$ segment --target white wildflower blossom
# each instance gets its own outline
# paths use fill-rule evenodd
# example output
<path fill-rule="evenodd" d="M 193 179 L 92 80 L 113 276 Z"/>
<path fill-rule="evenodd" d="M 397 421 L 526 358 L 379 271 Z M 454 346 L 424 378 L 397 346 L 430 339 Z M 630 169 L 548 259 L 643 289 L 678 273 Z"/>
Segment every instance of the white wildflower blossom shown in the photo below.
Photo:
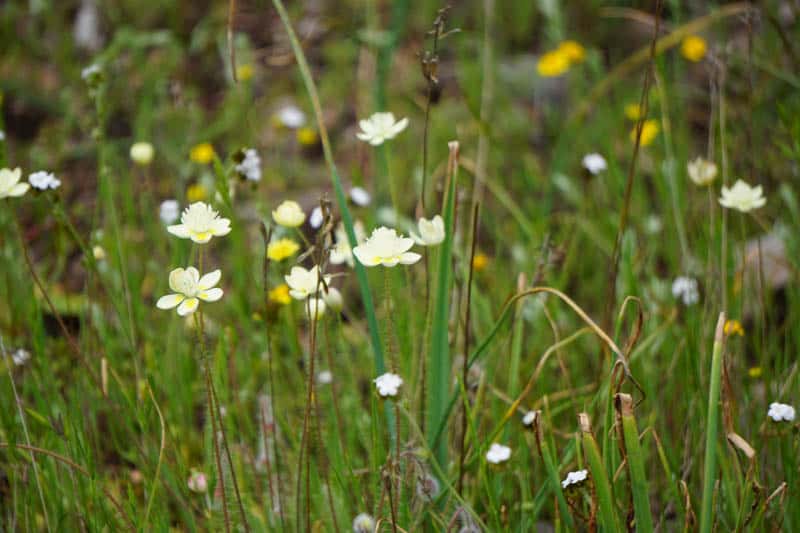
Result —
<path fill-rule="evenodd" d="M 682 301 L 684 305 L 689 306 L 696 304 L 699 300 L 699 293 L 697 280 L 693 278 L 684 276 L 680 276 L 673 281 L 672 288 L 673 297 Z"/>
<path fill-rule="evenodd" d="M 406 128 L 408 124 L 408 119 L 406 118 L 396 121 L 392 112 L 377 112 L 367 119 L 359 120 L 359 126 L 362 130 L 357 133 L 357 138 L 374 146 L 382 145 L 386 140 L 392 139 Z"/>
<path fill-rule="evenodd" d="M 331 264 L 336 265 L 347 263 L 350 267 L 354 267 L 354 260 L 351 247 L 344 226 L 340 223 L 335 231 L 335 243 L 330 251 L 329 260 Z M 357 243 L 360 244 L 364 242 L 366 238 L 364 227 L 362 221 L 356 221 L 353 227 Z"/>
<path fill-rule="evenodd" d="M 562 488 L 566 488 L 572 485 L 577 485 L 581 483 L 586 480 L 588 476 L 588 472 L 585 468 L 577 471 L 569 472 L 566 477 L 561 483 L 562 484 Z"/>
<path fill-rule="evenodd" d="M 436 215 L 430 220 L 421 217 L 418 222 L 418 234 L 411 232 L 410 235 L 417 244 L 424 246 L 434 246 L 439 244 L 445 240 L 445 227 L 443 219 L 440 215 Z"/>
<path fill-rule="evenodd" d="M 283 107 L 278 111 L 277 116 L 280 123 L 285 127 L 291 129 L 297 129 L 303 126 L 306 121 L 306 117 L 302 110 L 300 110 L 297 106 L 289 104 Z"/>
<path fill-rule="evenodd" d="M 61 186 L 61 181 L 52 173 L 44 171 L 38 171 L 31 174 L 28 180 L 31 186 L 39 190 L 56 189 Z"/>
<path fill-rule="evenodd" d="M 327 306 L 323 298 L 313 297 L 315 298 L 309 298 L 305 301 L 304 306 L 306 317 L 310 320 L 318 320 L 322 318 L 327 310 Z"/>
<path fill-rule="evenodd" d="M 371 203 L 371 196 L 368 191 L 361 187 L 357 186 L 351 189 L 349 194 L 352 201 L 357 205 L 362 207 L 367 206 Z"/>
<path fill-rule="evenodd" d="M 177 221 L 180 215 L 180 205 L 178 201 L 174 199 L 169 199 L 161 202 L 159 209 L 159 217 L 164 224 L 169 225 Z"/>
<path fill-rule="evenodd" d="M 157 308 L 166 310 L 177 307 L 178 315 L 185 316 L 195 312 L 199 305 L 200 300 L 207 302 L 216 302 L 224 295 L 222 289 L 215 287 L 221 278 L 221 270 L 216 270 L 201 277 L 199 271 L 192 266 L 185 269 L 178 268 L 171 271 L 169 275 L 169 285 L 173 293 L 161 297 L 156 304 Z"/>
<path fill-rule="evenodd" d="M 535 411 L 529 411 L 523 415 L 522 421 L 523 425 L 527 427 L 531 427 L 535 421 L 536 420 L 537 412 Z"/>
<path fill-rule="evenodd" d="M 394 267 L 398 264 L 411 265 L 422 259 L 420 254 L 408 251 L 414 244 L 413 239 L 398 235 L 395 230 L 384 227 L 379 227 L 374 230 L 372 234 L 364 243 L 357 246 L 353 249 L 353 253 L 360 263 L 367 267 L 378 266 Z"/>
<path fill-rule="evenodd" d="M 375 384 L 378 394 L 382 397 L 394 397 L 398 395 L 400 385 L 402 387 L 403 381 L 399 375 L 393 373 L 386 373 L 373 380 Z"/>
<path fill-rule="evenodd" d="M 591 153 L 583 156 L 582 163 L 583 167 L 587 169 L 591 174 L 596 175 L 606 170 L 607 170 L 607 162 L 601 154 L 597 153 Z"/>
<path fill-rule="evenodd" d="M 188 238 L 195 242 L 200 244 L 209 242 L 214 237 L 220 237 L 226 235 L 231 231 L 229 219 L 219 217 L 217 212 L 209 205 L 203 202 L 195 202 L 185 209 L 181 216 L 181 224 L 168 226 L 168 232 L 180 238 Z"/>
<path fill-rule="evenodd" d="M 795 409 L 790 405 L 774 402 L 770 404 L 767 416 L 776 422 L 786 421 L 787 422 L 792 422 L 795 418 Z"/>
<path fill-rule="evenodd" d="M 495 464 L 499 464 L 504 462 L 510 459 L 511 455 L 511 448 L 507 446 L 497 443 L 492 443 L 489 449 L 486 454 L 486 460 L 490 463 Z"/>
<path fill-rule="evenodd" d="M 752 187 L 742 180 L 737 180 L 732 189 L 723 185 L 719 202 L 723 207 L 735 209 L 745 213 L 762 207 L 766 204 L 766 200 L 763 195 L 763 191 L 761 186 Z"/>
<path fill-rule="evenodd" d="M 19 348 L 11 354 L 12 360 L 15 366 L 22 366 L 26 364 L 31 358 L 31 354 L 29 351 L 22 348 Z"/>
<path fill-rule="evenodd" d="M 235 170 L 243 176 L 249 181 L 257 182 L 261 180 L 262 175 L 261 164 L 261 159 L 256 150 L 252 148 L 244 149 L 244 157 L 241 162 L 235 166 Z"/>
<path fill-rule="evenodd" d="M 328 384 L 332 383 L 333 379 L 333 373 L 329 370 L 322 370 L 317 375 L 317 382 L 320 384 Z"/>
<path fill-rule="evenodd" d="M 324 221 L 324 217 L 321 206 L 317 206 L 313 208 L 313 209 L 309 217 L 309 225 L 314 229 L 319 229 Z"/>
<path fill-rule="evenodd" d="M 375 533 L 376 523 L 372 516 L 366 513 L 361 513 L 354 518 L 352 525 L 353 533 Z"/>
<path fill-rule="evenodd" d="M 19 197 L 25 194 L 28 190 L 30 186 L 28 183 L 20 182 L 22 174 L 21 168 L 16 168 L 12 170 L 3 167 L 0 171 L 0 199 L 11 197 Z"/>

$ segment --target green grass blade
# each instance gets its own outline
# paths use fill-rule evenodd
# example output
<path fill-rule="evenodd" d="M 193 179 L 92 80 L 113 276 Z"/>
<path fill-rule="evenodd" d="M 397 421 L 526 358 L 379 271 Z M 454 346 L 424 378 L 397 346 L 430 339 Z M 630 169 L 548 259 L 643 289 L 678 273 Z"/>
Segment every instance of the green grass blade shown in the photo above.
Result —
<path fill-rule="evenodd" d="M 600 524 L 605 532 L 617 532 L 621 531 L 614 506 L 612 490 L 597 443 L 592 433 L 588 414 L 581 412 L 578 416 L 581 434 L 583 452 L 591 474 L 595 489 L 599 506 Z"/>
<path fill-rule="evenodd" d="M 635 531 L 642 533 L 648 533 L 653 531 L 653 521 L 650 506 L 648 483 L 646 479 L 643 453 L 639 441 L 639 434 L 635 418 L 633 414 L 633 401 L 630 395 L 619 393 L 616 397 L 617 410 L 621 420 L 633 501 L 635 518 Z"/>
<path fill-rule="evenodd" d="M 448 413 L 450 372 L 450 361 L 448 333 L 449 323 L 451 268 L 451 259 L 453 243 L 455 194 L 458 171 L 458 142 L 449 142 L 450 152 L 448 167 L 448 180 L 444 203 L 443 217 L 445 222 L 445 238 L 441 246 L 437 271 L 437 280 L 433 311 L 431 341 L 428 356 L 430 358 L 428 366 L 429 370 L 428 442 L 438 463 L 445 469 L 447 457 L 446 439 L 438 437 L 438 429 L 444 425 Z"/>
<path fill-rule="evenodd" d="M 724 313 L 720 313 L 716 328 L 712 356 L 711 377 L 710 381 L 708 405 L 708 415 L 706 431 L 706 442 L 700 528 L 700 533 L 710 533 L 713 524 L 712 511 L 714 484 L 716 476 L 716 451 L 719 421 L 721 376 L 722 366 L 722 353 L 724 341 L 724 329 L 725 317 Z"/>

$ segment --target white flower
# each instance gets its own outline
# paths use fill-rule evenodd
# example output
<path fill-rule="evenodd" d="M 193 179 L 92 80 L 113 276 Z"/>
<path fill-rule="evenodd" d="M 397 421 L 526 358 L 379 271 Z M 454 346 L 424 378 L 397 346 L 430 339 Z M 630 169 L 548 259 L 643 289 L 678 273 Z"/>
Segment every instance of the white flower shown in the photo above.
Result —
<path fill-rule="evenodd" d="M 23 348 L 19 348 L 12 353 L 12 360 L 15 366 L 21 366 L 25 364 L 30 360 L 31 356 L 30 352 Z"/>
<path fill-rule="evenodd" d="M 357 515 L 353 521 L 352 528 L 354 533 L 375 533 L 375 528 L 376 526 L 375 521 L 370 515 L 365 513 L 360 513 L 362 514 Z"/>
<path fill-rule="evenodd" d="M 2 130 L 0 130 L 0 141 L 5 141 L 6 135 L 5 137 L 5 132 Z"/>
<path fill-rule="evenodd" d="M 318 320 L 325 314 L 327 307 L 325 301 L 321 298 L 308 298 L 305 302 L 304 307 L 306 311 L 306 315 L 309 320 Z"/>
<path fill-rule="evenodd" d="M 61 181 L 56 178 L 54 174 L 44 171 L 40 171 L 30 174 L 28 182 L 35 188 L 41 190 L 56 189 L 61 185 Z"/>
<path fill-rule="evenodd" d="M 382 397 L 393 397 L 397 396 L 399 387 L 403 385 L 403 380 L 399 375 L 391 373 L 386 373 L 373 380 L 375 384 L 378 394 Z"/>
<path fill-rule="evenodd" d="M 752 187 L 740 179 L 737 181 L 732 188 L 722 187 L 721 196 L 719 202 L 723 207 L 735 209 L 745 213 L 761 207 L 765 205 L 766 200 L 763 196 L 762 186 Z"/>
<path fill-rule="evenodd" d="M 785 421 L 790 422 L 795 419 L 795 409 L 790 405 L 774 402 L 770 404 L 767 416 L 776 422 Z"/>
<path fill-rule="evenodd" d="M 601 154 L 597 153 L 591 153 L 583 156 L 582 163 L 583 167 L 587 169 L 591 174 L 596 175 L 606 170 L 607 170 L 607 162 Z"/>
<path fill-rule="evenodd" d="M 0 171 L 0 199 L 8 197 L 18 197 L 24 195 L 28 190 L 30 186 L 28 183 L 22 182 L 20 184 L 22 173 L 20 168 L 15 168 L 13 171 L 7 168 L 2 168 Z"/>
<path fill-rule="evenodd" d="M 410 235 L 417 244 L 425 246 L 434 246 L 440 244 L 445 238 L 445 228 L 443 219 L 440 215 L 436 215 L 430 220 L 423 218 L 419 219 L 418 224 L 419 234 L 411 233 Z"/>
<path fill-rule="evenodd" d="M 156 305 L 160 309 L 171 309 L 177 307 L 178 315 L 185 316 L 196 311 L 199 305 L 199 301 L 213 302 L 219 300 L 223 295 L 222 289 L 215 288 L 221 277 L 221 270 L 216 270 L 201 277 L 199 271 L 193 267 L 184 268 L 178 268 L 171 271 L 169 275 L 169 287 L 175 293 L 160 297 Z"/>
<path fill-rule="evenodd" d="M 701 157 L 697 157 L 694 161 L 689 161 L 687 164 L 687 171 L 690 178 L 696 185 L 701 186 L 708 185 L 713 182 L 717 175 L 717 167 L 715 163 L 708 161 Z"/>
<path fill-rule="evenodd" d="M 359 206 L 366 206 L 370 204 L 371 200 L 371 196 L 364 188 L 356 186 L 350 190 L 350 197 L 355 204 Z"/>
<path fill-rule="evenodd" d="M 149 165 L 152 161 L 154 156 L 154 148 L 152 144 L 147 142 L 137 142 L 130 147 L 130 158 L 137 164 L 143 166 Z"/>
<path fill-rule="evenodd" d="M 169 225 L 175 222 L 180 217 L 180 205 L 177 200 L 171 199 L 161 202 L 159 209 L 159 214 L 161 221 L 165 224 Z"/>
<path fill-rule="evenodd" d="M 680 276 L 673 281 L 672 288 L 673 297 L 677 299 L 681 299 L 684 305 L 688 306 L 696 304 L 699 300 L 698 284 L 696 279 L 684 276 Z"/>
<path fill-rule="evenodd" d="M 329 260 L 331 264 L 338 265 L 346 262 L 351 267 L 355 266 L 351 247 L 344 226 L 340 223 L 335 231 L 336 242 L 330 251 Z M 366 236 L 363 225 L 360 221 L 356 221 L 353 227 L 357 243 L 360 244 L 364 242 Z"/>
<path fill-rule="evenodd" d="M 537 415 L 536 411 L 529 411 L 523 416 L 522 421 L 523 425 L 528 427 L 532 426 L 535 420 Z"/>
<path fill-rule="evenodd" d="M 242 161 L 234 167 L 237 172 L 238 172 L 248 180 L 256 182 L 260 181 L 262 176 L 261 165 L 261 159 L 255 149 L 251 148 L 244 150 L 244 157 Z"/>
<path fill-rule="evenodd" d="M 290 295 L 297 300 L 304 300 L 310 296 L 316 294 L 319 290 L 323 289 L 323 284 L 320 282 L 319 269 L 317 265 L 308 270 L 300 266 L 293 266 L 289 275 L 285 275 L 284 278 L 290 289 Z M 332 276 L 324 276 L 325 284 L 329 284 Z"/>
<path fill-rule="evenodd" d="M 420 254 L 408 251 L 414 244 L 413 239 L 399 236 L 394 229 L 379 227 L 373 231 L 372 235 L 363 243 L 353 248 L 353 253 L 360 263 L 368 267 L 380 265 L 391 267 L 401 264 L 408 265 L 416 263 L 421 258 Z"/>
<path fill-rule="evenodd" d="M 323 300 L 325 304 L 335 312 L 340 312 L 343 307 L 343 298 L 339 290 L 334 287 L 329 286 L 327 292 L 323 289 Z"/>
<path fill-rule="evenodd" d="M 93 256 L 96 261 L 102 261 L 106 259 L 106 253 L 103 247 L 99 245 L 95 245 L 92 249 Z"/>
<path fill-rule="evenodd" d="M 288 200 L 281 203 L 276 209 L 272 211 L 272 216 L 275 222 L 280 225 L 286 227 L 297 227 L 303 224 L 305 220 L 305 215 L 301 207 L 297 202 Z"/>
<path fill-rule="evenodd" d="M 333 379 L 333 373 L 329 370 L 320 371 L 317 375 L 317 382 L 320 384 L 328 384 L 332 383 Z"/>
<path fill-rule="evenodd" d="M 189 489 L 193 492 L 198 493 L 205 493 L 208 488 L 208 484 L 207 479 L 204 473 L 196 471 L 193 471 L 187 481 L 187 485 Z"/>
<path fill-rule="evenodd" d="M 408 120 L 406 117 L 396 122 L 393 113 L 389 112 L 377 112 L 367 119 L 360 120 L 359 124 L 361 131 L 357 133 L 358 139 L 369 143 L 374 146 L 381 145 L 384 141 L 392 139 L 398 134 L 404 130 L 408 124 Z"/>
<path fill-rule="evenodd" d="M 566 488 L 572 485 L 577 485 L 581 483 L 587 479 L 588 473 L 589 472 L 585 469 L 581 470 L 568 473 L 566 478 L 561 482 L 562 488 Z"/>
<path fill-rule="evenodd" d="M 510 458 L 511 454 L 511 448 L 507 446 L 497 443 L 492 443 L 486 455 L 486 460 L 493 464 L 499 464 L 506 461 Z"/>
<path fill-rule="evenodd" d="M 324 220 L 323 214 L 322 210 L 320 206 L 316 206 L 312 211 L 309 217 L 309 222 L 310 226 L 314 229 L 320 228 Z"/>
<path fill-rule="evenodd" d="M 645 219 L 644 226 L 645 232 L 651 235 L 654 235 L 661 232 L 663 225 L 661 218 L 656 215 L 652 214 Z"/>
<path fill-rule="evenodd" d="M 302 110 L 293 105 L 287 105 L 280 109 L 277 116 L 281 124 L 286 127 L 292 129 L 296 129 L 301 127 L 305 124 L 306 118 Z"/>
<path fill-rule="evenodd" d="M 214 237 L 220 237 L 226 235 L 231 231 L 229 219 L 219 217 L 217 212 L 209 205 L 202 202 L 195 202 L 185 209 L 181 216 L 181 224 L 168 226 L 168 232 L 180 238 L 188 238 L 197 243 L 207 243 Z"/>
<path fill-rule="evenodd" d="M 101 70 L 100 66 L 96 64 L 92 64 L 82 69 L 81 74 L 81 78 L 86 81 L 88 81 L 95 76 L 101 73 Z"/>

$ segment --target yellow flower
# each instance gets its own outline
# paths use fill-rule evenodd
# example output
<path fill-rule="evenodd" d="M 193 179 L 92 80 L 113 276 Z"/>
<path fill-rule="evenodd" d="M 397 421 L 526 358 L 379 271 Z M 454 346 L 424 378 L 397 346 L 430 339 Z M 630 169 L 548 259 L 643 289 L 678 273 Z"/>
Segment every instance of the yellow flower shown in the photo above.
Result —
<path fill-rule="evenodd" d="M 308 146 L 316 145 L 318 140 L 318 136 L 316 131 L 312 128 L 308 127 L 302 127 L 297 130 L 296 137 L 298 142 L 303 145 Z"/>
<path fill-rule="evenodd" d="M 584 47 L 574 40 L 566 40 L 560 44 L 556 51 L 566 56 L 571 64 L 581 63 L 584 59 L 586 54 Z"/>
<path fill-rule="evenodd" d="M 299 250 L 300 246 L 293 240 L 287 238 L 283 238 L 269 243 L 267 250 L 267 255 L 270 260 L 277 261 L 281 261 L 295 254 Z"/>
<path fill-rule="evenodd" d="M 285 284 L 281 284 L 272 289 L 268 293 L 268 300 L 271 302 L 277 303 L 281 305 L 286 305 L 291 302 L 291 298 L 289 292 L 289 287 Z"/>
<path fill-rule="evenodd" d="M 748 371 L 748 373 L 749 377 L 754 378 L 759 378 L 762 374 L 762 368 L 760 367 L 751 367 Z"/>
<path fill-rule="evenodd" d="M 641 109 L 638 103 L 629 103 L 624 108 L 624 113 L 627 118 L 633 121 L 639 120 L 642 116 Z"/>
<path fill-rule="evenodd" d="M 208 191 L 205 186 L 199 183 L 191 184 L 187 189 L 186 194 L 187 201 L 190 203 L 206 200 L 208 196 Z"/>
<path fill-rule="evenodd" d="M 213 146 L 209 143 L 205 142 L 194 146 L 190 152 L 190 157 L 191 161 L 201 164 L 207 164 L 211 162 L 215 154 Z"/>
<path fill-rule="evenodd" d="M 744 332 L 743 328 L 741 324 L 738 320 L 733 319 L 731 320 L 727 320 L 724 325 L 724 333 L 729 336 L 734 335 L 744 336 Z"/>
<path fill-rule="evenodd" d="M 247 81 L 253 78 L 254 73 L 254 69 L 253 65 L 249 64 L 242 64 L 237 66 L 236 71 L 237 79 L 240 81 Z"/>
<path fill-rule="evenodd" d="M 556 77 L 566 73 L 570 66 L 570 59 L 568 55 L 558 50 L 557 50 L 541 54 L 537 64 L 537 70 L 540 76 L 547 77 Z"/>
<path fill-rule="evenodd" d="M 474 271 L 481 271 L 485 269 L 488 265 L 489 261 L 489 257 L 483 253 L 478 252 L 474 257 L 472 264 Z"/>
<path fill-rule="evenodd" d="M 695 62 L 701 61 L 705 55 L 707 50 L 707 44 L 705 40 L 698 36 L 692 35 L 687 37 L 682 41 L 681 48 L 681 54 L 690 61 Z"/>
<path fill-rule="evenodd" d="M 650 145 L 658 134 L 660 129 L 659 126 L 658 121 L 653 119 L 645 120 L 642 126 L 640 141 L 640 146 L 646 146 Z M 630 135 L 631 140 L 635 142 L 637 129 L 635 126 Z"/>

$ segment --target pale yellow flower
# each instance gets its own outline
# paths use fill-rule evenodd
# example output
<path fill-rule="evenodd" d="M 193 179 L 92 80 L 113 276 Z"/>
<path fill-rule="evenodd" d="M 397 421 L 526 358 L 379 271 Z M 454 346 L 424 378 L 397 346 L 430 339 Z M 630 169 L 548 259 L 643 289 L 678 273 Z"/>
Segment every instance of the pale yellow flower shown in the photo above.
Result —
<path fill-rule="evenodd" d="M 178 268 L 169 273 L 169 287 L 175 293 L 160 297 L 156 305 L 160 309 L 171 309 L 177 307 L 177 315 L 184 316 L 193 313 L 197 310 L 200 300 L 211 302 L 219 300 L 223 295 L 222 289 L 215 288 L 221 277 L 221 270 L 216 270 L 201 277 L 199 271 L 193 267 L 184 268 Z"/>
<path fill-rule="evenodd" d="M 353 254 L 360 263 L 367 267 L 378 266 L 394 267 L 398 264 L 410 265 L 415 263 L 421 259 L 421 254 L 407 251 L 414 245 L 413 239 L 398 235 L 395 230 L 384 227 L 380 227 L 375 229 L 370 237 L 363 243 L 353 248 Z"/>
<path fill-rule="evenodd" d="M 701 157 L 697 157 L 694 161 L 690 161 L 687 165 L 688 174 L 691 180 L 698 186 L 706 186 L 713 182 L 717 175 L 717 167 L 715 163 L 706 160 Z"/>
<path fill-rule="evenodd" d="M 443 219 L 440 215 L 436 215 L 430 220 L 421 217 L 418 222 L 418 234 L 411 232 L 410 235 L 417 244 L 424 246 L 434 246 L 439 244 L 445 240 L 445 228 Z"/>
<path fill-rule="evenodd" d="M 267 248 L 267 257 L 273 261 L 281 261 L 294 255 L 300 248 L 299 244 L 293 240 L 288 238 L 283 238 L 270 242 Z"/>
<path fill-rule="evenodd" d="M 737 180 L 733 187 L 729 188 L 725 186 L 722 187 L 721 196 L 719 202 L 723 207 L 735 209 L 745 213 L 763 207 L 766 203 L 761 186 L 752 187 L 742 180 Z"/>
<path fill-rule="evenodd" d="M 299 204 L 294 201 L 286 200 L 279 205 L 272 213 L 273 220 L 278 224 L 285 227 L 297 227 L 303 224 L 305 220 L 305 214 Z"/>
<path fill-rule="evenodd" d="M 184 210 L 181 216 L 181 223 L 177 225 L 172 225 L 167 227 L 168 232 L 180 238 L 188 238 L 195 242 L 200 244 L 209 242 L 214 237 L 220 237 L 226 235 L 231 231 L 229 219 L 219 217 L 217 212 L 209 205 L 202 202 L 197 202 L 192 204 Z"/>
<path fill-rule="evenodd" d="M 13 171 L 7 168 L 2 168 L 0 171 L 0 199 L 8 197 L 18 197 L 24 195 L 31 186 L 25 182 L 20 182 L 22 176 L 22 172 L 20 168 L 15 168 Z"/>
<path fill-rule="evenodd" d="M 130 147 L 130 157 L 133 162 L 141 166 L 146 166 L 150 164 L 154 157 L 154 148 L 152 144 L 148 142 L 137 142 Z"/>
<path fill-rule="evenodd" d="M 707 42 L 702 38 L 695 35 L 685 37 L 681 44 L 681 54 L 690 61 L 695 62 L 701 61 L 704 57 L 707 51 Z"/>
<path fill-rule="evenodd" d="M 253 76 L 255 71 L 253 65 L 249 64 L 242 64 L 237 66 L 236 71 L 238 81 L 249 81 Z"/>
<path fill-rule="evenodd" d="M 359 126 L 362 130 L 356 134 L 357 138 L 374 146 L 381 145 L 387 140 L 392 139 L 406 128 L 408 124 L 408 118 L 403 118 L 397 122 L 392 112 L 377 112 L 368 118 L 359 121 Z"/>
<path fill-rule="evenodd" d="M 309 270 L 299 266 L 292 267 L 289 275 L 285 275 L 284 278 L 289 288 L 289 294 L 294 298 L 298 300 L 304 300 L 310 296 L 316 295 L 326 285 L 330 285 L 331 276 L 323 276 L 324 280 L 324 285 L 320 278 L 319 267 L 316 265 Z"/>
<path fill-rule="evenodd" d="M 308 146 L 312 146 L 316 145 L 319 139 L 316 130 L 310 127 L 302 127 L 297 130 L 296 135 L 297 140 L 301 145 Z"/>

